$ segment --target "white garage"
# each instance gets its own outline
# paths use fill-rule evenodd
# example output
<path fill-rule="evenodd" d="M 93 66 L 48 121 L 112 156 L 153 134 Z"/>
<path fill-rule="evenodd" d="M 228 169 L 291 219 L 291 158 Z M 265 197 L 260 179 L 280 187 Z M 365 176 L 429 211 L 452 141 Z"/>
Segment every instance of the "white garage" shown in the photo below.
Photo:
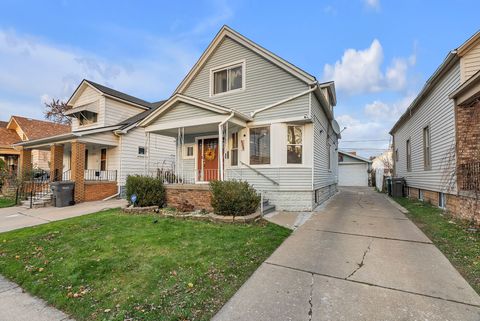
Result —
<path fill-rule="evenodd" d="M 339 159 L 338 166 L 338 186 L 369 186 L 369 171 L 371 167 L 371 161 L 365 158 L 359 156 L 355 154 L 339 151 L 338 154 Z"/>

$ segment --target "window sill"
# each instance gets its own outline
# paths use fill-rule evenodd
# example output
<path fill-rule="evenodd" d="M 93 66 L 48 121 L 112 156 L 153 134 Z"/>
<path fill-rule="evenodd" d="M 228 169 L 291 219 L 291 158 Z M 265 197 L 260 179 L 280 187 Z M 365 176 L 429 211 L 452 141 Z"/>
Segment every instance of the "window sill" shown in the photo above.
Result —
<path fill-rule="evenodd" d="M 238 93 L 243 92 L 246 90 L 243 88 L 240 89 L 230 90 L 225 92 L 214 94 L 210 94 L 210 98 L 221 97 L 226 95 Z"/>

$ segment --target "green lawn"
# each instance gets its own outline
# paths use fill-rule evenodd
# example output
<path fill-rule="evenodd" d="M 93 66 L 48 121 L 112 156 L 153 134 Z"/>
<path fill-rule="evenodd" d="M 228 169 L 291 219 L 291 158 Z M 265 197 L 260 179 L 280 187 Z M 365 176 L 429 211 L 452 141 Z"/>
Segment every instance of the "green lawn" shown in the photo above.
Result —
<path fill-rule="evenodd" d="M 446 256 L 456 268 L 466 279 L 475 290 L 480 294 L 480 231 L 470 231 L 468 222 L 454 219 L 444 214 L 442 210 L 429 204 L 404 198 L 395 198 L 395 200 L 409 211 L 407 215 L 432 241 Z"/>
<path fill-rule="evenodd" d="M 10 207 L 15 205 L 15 199 L 0 197 L 0 208 Z"/>
<path fill-rule="evenodd" d="M 149 215 L 127 215 L 116 209 L 67 220 L 0 234 L 0 274 L 16 282 L 29 292 L 42 298 L 79 320 L 209 320 L 258 267 L 281 243 L 291 233 L 287 229 L 265 222 L 249 225 L 218 224 L 186 220 L 164 219 Z"/>

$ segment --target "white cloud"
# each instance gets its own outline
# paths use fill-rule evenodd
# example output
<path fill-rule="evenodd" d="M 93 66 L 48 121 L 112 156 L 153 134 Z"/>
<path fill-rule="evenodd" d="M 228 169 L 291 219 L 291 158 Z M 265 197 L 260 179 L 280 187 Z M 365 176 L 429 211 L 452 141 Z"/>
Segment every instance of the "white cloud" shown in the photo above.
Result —
<path fill-rule="evenodd" d="M 380 0 L 364 0 L 365 5 L 369 8 L 376 10 L 379 10 L 380 8 Z"/>
<path fill-rule="evenodd" d="M 359 116 L 353 116 L 349 114 L 342 114 L 336 118 L 342 128 L 347 127 L 342 133 L 342 138 L 340 142 L 340 149 L 355 150 L 364 157 L 375 156 L 380 154 L 389 147 L 390 139 L 389 132 L 395 122 L 405 111 L 415 97 L 415 94 L 410 94 L 397 101 L 388 103 L 377 100 L 365 105 L 363 110 L 363 114 Z"/>
<path fill-rule="evenodd" d="M 0 93 L 3 99 L 9 101 L 1 106 L 3 119 L 10 114 L 18 113 L 14 106 L 18 103 L 24 106 L 28 101 L 31 105 L 31 111 L 23 113 L 40 118 L 43 110 L 43 103 L 47 97 L 65 99 L 69 97 L 82 79 L 86 78 L 118 89 L 147 100 L 159 100 L 167 97 L 192 65 L 199 53 L 193 48 L 167 39 L 151 38 L 144 42 L 148 44 L 147 53 L 142 57 L 116 61 L 98 56 L 93 53 L 49 43 L 43 40 L 26 35 L 20 35 L 13 31 L 0 29 Z"/>
<path fill-rule="evenodd" d="M 408 95 L 400 100 L 389 104 L 377 100 L 364 106 L 364 111 L 365 115 L 371 119 L 376 120 L 381 120 L 390 122 L 397 120 L 404 112 L 411 103 L 415 97 L 415 95 Z"/>
<path fill-rule="evenodd" d="M 406 88 L 407 80 L 407 76 L 408 68 L 415 63 L 415 56 L 413 55 L 408 58 L 395 58 L 385 71 L 382 71 L 382 64 L 384 59 L 383 48 L 379 40 L 374 39 L 369 47 L 363 50 L 350 49 L 346 49 L 341 59 L 333 65 L 327 64 L 324 67 L 323 79 L 328 80 L 334 80 L 338 90 L 343 91 L 349 94 L 373 93 L 385 90 L 401 91 Z"/>

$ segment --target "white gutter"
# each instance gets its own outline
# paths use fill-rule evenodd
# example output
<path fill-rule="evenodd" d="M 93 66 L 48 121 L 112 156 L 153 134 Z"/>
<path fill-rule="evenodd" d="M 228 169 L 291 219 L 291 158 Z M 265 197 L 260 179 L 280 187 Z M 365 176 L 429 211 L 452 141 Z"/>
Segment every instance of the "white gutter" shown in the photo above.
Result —
<path fill-rule="evenodd" d="M 220 161 L 220 180 L 223 181 L 224 179 L 224 171 L 223 167 L 224 159 L 223 161 L 224 156 L 223 143 L 223 133 L 222 126 L 226 123 L 232 118 L 233 118 L 235 114 L 233 111 L 227 118 L 218 125 L 219 131 L 219 149 L 221 154 Z"/>
<path fill-rule="evenodd" d="M 253 117 L 258 113 L 269 109 L 274 107 L 285 103 L 305 95 L 310 93 L 314 91 L 318 88 L 318 84 L 316 82 L 313 87 L 305 91 L 295 95 L 282 100 L 272 104 L 256 110 L 252 112 L 251 113 L 251 117 Z"/>

